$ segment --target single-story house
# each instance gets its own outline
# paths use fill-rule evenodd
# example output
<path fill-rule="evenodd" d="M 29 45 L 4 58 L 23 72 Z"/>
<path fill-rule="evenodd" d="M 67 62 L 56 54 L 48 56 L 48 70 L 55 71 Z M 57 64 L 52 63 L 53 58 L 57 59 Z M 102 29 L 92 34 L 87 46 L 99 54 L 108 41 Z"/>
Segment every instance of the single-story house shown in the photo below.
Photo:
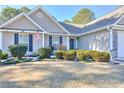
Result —
<path fill-rule="evenodd" d="M 44 47 L 53 47 L 54 50 L 57 50 L 60 45 L 63 45 L 65 49 L 69 50 L 70 49 L 79 49 L 90 50 L 107 51 L 111 53 L 112 54 L 112 58 L 115 58 L 124 57 L 124 10 L 124 6 L 122 6 L 118 8 L 95 20 L 85 25 L 81 25 L 68 23 L 59 22 L 52 16 L 42 7 L 38 7 L 26 14 L 22 13 L 11 19 L 5 23 L 3 23 L 0 27 L 0 48 L 4 51 L 8 51 L 8 46 L 15 44 L 24 43 L 28 45 L 28 53 L 36 52 L 39 48 Z"/>

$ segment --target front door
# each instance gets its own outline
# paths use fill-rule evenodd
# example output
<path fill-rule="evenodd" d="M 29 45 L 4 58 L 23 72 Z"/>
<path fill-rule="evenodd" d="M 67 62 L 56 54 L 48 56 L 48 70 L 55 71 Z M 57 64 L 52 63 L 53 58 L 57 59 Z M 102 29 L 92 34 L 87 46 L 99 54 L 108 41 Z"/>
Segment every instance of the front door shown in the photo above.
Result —
<path fill-rule="evenodd" d="M 70 39 L 70 49 L 74 49 L 74 39 Z"/>

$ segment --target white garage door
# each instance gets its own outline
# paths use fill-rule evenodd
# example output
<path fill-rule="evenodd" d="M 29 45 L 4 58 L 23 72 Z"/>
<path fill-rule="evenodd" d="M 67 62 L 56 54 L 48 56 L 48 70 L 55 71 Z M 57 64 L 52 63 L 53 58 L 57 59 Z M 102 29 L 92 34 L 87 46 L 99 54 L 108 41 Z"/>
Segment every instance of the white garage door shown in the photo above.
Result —
<path fill-rule="evenodd" d="M 124 57 L 124 31 L 118 31 L 118 57 Z"/>

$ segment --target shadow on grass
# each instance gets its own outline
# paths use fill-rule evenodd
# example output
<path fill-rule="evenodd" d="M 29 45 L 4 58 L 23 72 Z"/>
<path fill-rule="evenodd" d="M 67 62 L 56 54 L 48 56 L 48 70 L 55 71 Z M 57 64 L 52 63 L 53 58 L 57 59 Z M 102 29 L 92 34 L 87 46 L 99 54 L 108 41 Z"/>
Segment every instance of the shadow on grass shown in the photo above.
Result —
<path fill-rule="evenodd" d="M 43 77 L 42 79 L 40 78 L 37 80 L 31 80 L 21 81 L 10 81 L 8 80 L 4 81 L 4 80 L 0 82 L 0 87 L 9 88 L 16 88 L 14 87 L 21 88 L 25 87 L 28 88 L 33 88 L 37 87 L 41 88 L 45 87 L 46 88 L 53 88 L 76 87 L 86 87 L 86 85 L 90 87 L 120 87 L 119 84 L 124 84 L 124 70 L 123 68 L 124 66 L 121 66 L 119 69 L 119 66 L 107 65 L 109 67 L 104 69 L 109 72 L 107 73 L 101 73 L 101 68 L 99 72 L 100 73 L 80 73 L 80 71 L 84 71 L 84 72 L 89 68 L 91 67 L 94 71 L 97 70 L 99 70 L 99 68 L 92 65 L 86 65 L 79 63 L 65 63 L 61 64 L 41 64 L 23 65 L 19 65 L 20 68 L 18 69 L 21 69 L 31 73 L 36 73 L 40 71 L 42 72 L 44 71 L 53 73 Z M 104 70 L 103 68 L 102 70 Z"/>

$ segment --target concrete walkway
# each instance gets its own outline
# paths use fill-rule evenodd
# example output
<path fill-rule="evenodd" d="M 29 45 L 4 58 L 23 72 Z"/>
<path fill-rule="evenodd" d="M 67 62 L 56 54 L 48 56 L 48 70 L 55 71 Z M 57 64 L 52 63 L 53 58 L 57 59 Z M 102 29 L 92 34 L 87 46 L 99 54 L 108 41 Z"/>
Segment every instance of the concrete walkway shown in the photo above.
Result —
<path fill-rule="evenodd" d="M 41 87 L 50 88 L 73 88 L 71 87 L 75 88 L 94 87 L 116 87 L 114 88 L 120 87 L 124 87 L 124 65 L 117 65 L 105 63 L 83 63 L 65 62 L 37 62 L 33 63 L 24 63 L 13 65 L 4 66 L 0 66 L 0 87 L 6 87 L 4 88 L 15 87 L 20 88 L 25 87 L 36 88 L 34 87 L 43 88 Z"/>

